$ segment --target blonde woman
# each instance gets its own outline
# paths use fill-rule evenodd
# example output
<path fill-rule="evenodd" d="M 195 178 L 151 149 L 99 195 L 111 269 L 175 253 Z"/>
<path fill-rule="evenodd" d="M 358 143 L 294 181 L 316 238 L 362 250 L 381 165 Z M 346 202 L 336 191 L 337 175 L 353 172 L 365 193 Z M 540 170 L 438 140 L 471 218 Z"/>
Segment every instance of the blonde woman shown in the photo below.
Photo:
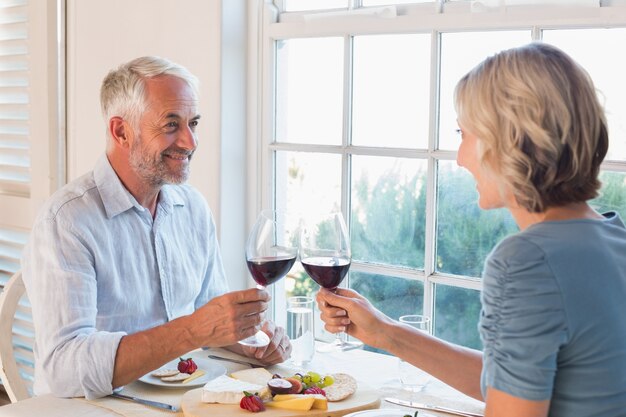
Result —
<path fill-rule="evenodd" d="M 317 297 L 328 331 L 345 331 L 367 343 L 401 357 L 465 393 L 486 402 L 486 416 L 522 416 L 605 417 L 626 416 L 626 261 L 626 229 L 617 212 L 598 214 L 588 203 L 600 190 L 599 169 L 608 147 L 607 123 L 590 77 L 581 67 L 562 51 L 548 44 L 536 43 L 508 50 L 487 59 L 461 79 L 454 94 L 462 140 L 456 161 L 475 177 L 481 209 L 507 208 L 521 231 L 503 240 L 493 249 L 484 266 L 479 327 L 484 349 L 480 352 L 457 346 L 405 327 L 376 310 L 367 300 L 352 290 L 340 289 L 337 295 L 323 289 Z"/>

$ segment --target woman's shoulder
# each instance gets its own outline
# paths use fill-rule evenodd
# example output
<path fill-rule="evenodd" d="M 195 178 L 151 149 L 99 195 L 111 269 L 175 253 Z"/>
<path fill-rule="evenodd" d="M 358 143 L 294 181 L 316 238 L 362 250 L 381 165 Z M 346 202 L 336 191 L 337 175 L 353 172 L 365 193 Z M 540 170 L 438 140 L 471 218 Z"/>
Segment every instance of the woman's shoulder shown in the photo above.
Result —
<path fill-rule="evenodd" d="M 506 237 L 495 246 L 488 257 L 487 262 L 501 262 L 507 265 L 524 264 L 528 265 L 529 262 L 536 261 L 544 261 L 546 256 L 542 242 L 538 241 L 531 236 L 526 235 L 524 232 L 520 232 Z"/>
<path fill-rule="evenodd" d="M 620 217 L 616 212 L 604 213 L 604 219 L 597 220 L 585 219 L 578 219 L 562 221 L 550 221 L 535 224 L 526 229 L 505 238 L 496 245 L 490 254 L 490 258 L 504 259 L 510 262 L 526 262 L 534 260 L 544 260 L 564 253 L 573 254 L 583 252 L 590 246 L 594 246 L 597 241 L 608 238 L 615 240 L 616 234 L 626 238 L 626 230 Z"/>
<path fill-rule="evenodd" d="M 555 277 L 550 264 L 550 254 L 541 243 L 530 238 L 522 233 L 518 233 L 502 240 L 494 249 L 488 257 L 485 263 L 485 268 L 483 272 L 483 288 L 489 293 L 488 287 L 500 295 L 504 292 L 517 291 L 534 293 L 547 291 L 552 292 L 556 286 Z"/>

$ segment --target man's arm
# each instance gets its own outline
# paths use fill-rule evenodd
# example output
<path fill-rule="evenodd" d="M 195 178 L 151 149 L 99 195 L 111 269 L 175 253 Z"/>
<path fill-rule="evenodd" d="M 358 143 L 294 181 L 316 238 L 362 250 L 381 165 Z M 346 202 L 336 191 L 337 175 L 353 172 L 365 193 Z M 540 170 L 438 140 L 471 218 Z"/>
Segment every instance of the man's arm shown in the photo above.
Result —
<path fill-rule="evenodd" d="M 257 288 L 241 291 L 231 292 L 215 298 L 191 314 L 150 329 L 125 336 L 121 339 L 116 353 L 113 380 L 113 388 L 127 384 L 167 362 L 197 348 L 204 347 L 221 347 L 231 345 L 244 338 L 254 334 L 262 319 L 262 313 L 267 309 L 268 293 Z"/>

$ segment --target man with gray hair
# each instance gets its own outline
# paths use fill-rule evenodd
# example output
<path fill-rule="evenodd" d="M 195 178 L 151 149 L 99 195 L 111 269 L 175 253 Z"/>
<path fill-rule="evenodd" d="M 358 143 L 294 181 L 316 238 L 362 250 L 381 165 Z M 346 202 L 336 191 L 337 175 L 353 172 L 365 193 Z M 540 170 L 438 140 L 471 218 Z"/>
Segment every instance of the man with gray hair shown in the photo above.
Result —
<path fill-rule="evenodd" d="M 84 396 L 88 398 L 101 397 L 188 352 L 201 347 L 225 347 L 271 365 L 289 358 L 291 346 L 284 330 L 263 319 L 269 298 L 268 292 L 256 289 L 229 292 L 218 246 L 214 221 L 205 200 L 199 192 L 185 183 L 189 174 L 189 164 L 197 145 L 196 128 L 199 122 L 197 78 L 182 67 L 159 57 L 142 57 L 124 64 L 106 76 L 101 87 L 101 103 L 107 129 L 106 151 L 91 172 L 67 184 L 47 201 L 36 220 L 23 257 L 23 276 L 32 305 L 36 336 L 35 357 L 35 394 L 50 392 L 61 397 Z M 255 333 L 258 325 L 271 339 L 269 347 L 245 348 L 235 342 Z"/>

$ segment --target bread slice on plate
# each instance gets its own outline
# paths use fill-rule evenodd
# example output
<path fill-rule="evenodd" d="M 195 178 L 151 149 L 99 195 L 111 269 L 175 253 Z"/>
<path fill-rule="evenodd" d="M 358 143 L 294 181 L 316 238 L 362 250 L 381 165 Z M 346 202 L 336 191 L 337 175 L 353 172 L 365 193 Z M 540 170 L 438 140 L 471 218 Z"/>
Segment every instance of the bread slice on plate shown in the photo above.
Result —
<path fill-rule="evenodd" d="M 326 394 L 326 398 L 331 402 L 340 401 L 348 397 L 356 392 L 357 386 L 357 381 L 351 376 L 347 374 L 342 373 L 332 374 L 335 382 L 331 385 L 323 388 Z"/>

